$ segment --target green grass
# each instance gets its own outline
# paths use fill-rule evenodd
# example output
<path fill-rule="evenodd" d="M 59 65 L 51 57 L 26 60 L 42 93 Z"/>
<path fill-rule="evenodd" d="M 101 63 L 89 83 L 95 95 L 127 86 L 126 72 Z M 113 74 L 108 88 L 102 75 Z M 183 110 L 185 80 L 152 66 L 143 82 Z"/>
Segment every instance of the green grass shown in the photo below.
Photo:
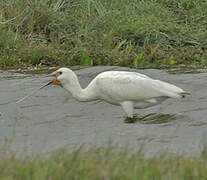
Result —
<path fill-rule="evenodd" d="M 12 155 L 4 157 L 0 162 L 0 179 L 9 180 L 15 179 L 16 180 L 41 180 L 48 179 L 53 180 L 76 179 L 87 179 L 91 180 L 96 179 L 120 179 L 138 179 L 147 180 L 151 179 L 160 180 L 169 180 L 202 179 L 207 179 L 207 156 L 205 152 L 199 157 L 187 157 L 175 155 L 167 153 L 163 153 L 159 156 L 148 158 L 144 158 L 144 153 L 140 151 L 133 153 L 127 148 L 116 149 L 110 145 L 108 147 L 102 148 L 90 148 L 86 150 L 79 148 L 70 153 L 66 151 L 62 150 L 52 154 L 48 157 L 37 155 L 22 158 Z"/>
<path fill-rule="evenodd" d="M 137 68 L 142 67 L 157 67 L 165 65 L 200 66 L 205 66 L 207 63 L 207 30 L 206 26 L 207 12 L 207 0 L 157 0 L 102 0 L 98 1 L 94 0 L 7 0 L 1 0 L 0 7 L 0 67 L 11 67 L 34 65 L 42 64 L 43 65 L 61 66 L 66 65 L 114 65 L 129 66 Z"/>

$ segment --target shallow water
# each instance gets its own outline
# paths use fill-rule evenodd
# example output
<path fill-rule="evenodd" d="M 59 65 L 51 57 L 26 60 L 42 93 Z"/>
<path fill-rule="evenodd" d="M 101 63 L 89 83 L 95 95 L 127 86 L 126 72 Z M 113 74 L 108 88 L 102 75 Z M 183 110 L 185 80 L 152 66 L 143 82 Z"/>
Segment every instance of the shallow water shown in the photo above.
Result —
<path fill-rule="evenodd" d="M 83 144 L 87 145 L 106 146 L 110 141 L 122 145 L 127 145 L 135 149 L 137 149 L 144 146 L 145 150 L 148 155 L 153 155 L 159 152 L 167 150 L 174 153 L 179 153 L 187 155 L 198 155 L 201 153 L 203 144 L 205 142 L 207 129 L 207 85 L 206 81 L 207 73 L 204 69 L 201 73 L 169 73 L 165 70 L 145 69 L 147 70 L 136 70 L 151 77 L 163 80 L 174 84 L 184 89 L 193 95 L 184 99 L 169 99 L 160 105 L 155 106 L 147 109 L 135 111 L 138 116 L 144 116 L 153 113 L 150 116 L 133 124 L 124 123 L 124 114 L 120 107 L 103 102 L 91 102 L 83 103 L 75 101 L 63 88 L 51 86 L 44 89 L 22 102 L 17 104 L 14 102 L 49 81 L 44 74 L 26 74 L 4 71 L 0 71 L 0 142 L 2 152 L 12 151 L 18 153 L 38 153 L 51 152 L 62 147 L 71 148 Z M 80 80 L 81 85 L 84 87 L 100 72 L 108 70 L 123 70 L 136 71 L 132 69 L 116 67 L 93 67 L 76 71 Z M 35 81 L 30 81 L 35 78 Z"/>

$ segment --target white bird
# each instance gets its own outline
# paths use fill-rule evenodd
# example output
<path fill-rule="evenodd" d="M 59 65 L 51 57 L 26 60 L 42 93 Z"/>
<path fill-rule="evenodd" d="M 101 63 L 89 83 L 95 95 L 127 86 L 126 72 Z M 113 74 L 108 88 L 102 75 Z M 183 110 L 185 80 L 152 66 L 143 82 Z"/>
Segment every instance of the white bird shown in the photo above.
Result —
<path fill-rule="evenodd" d="M 133 121 L 134 108 L 140 109 L 150 107 L 156 105 L 160 103 L 168 98 L 180 98 L 184 97 L 190 94 L 174 85 L 159 80 L 153 79 L 145 75 L 136 72 L 116 71 L 109 71 L 103 72 L 97 75 L 84 90 L 80 85 L 77 77 L 75 73 L 71 69 L 62 67 L 50 75 L 55 78 L 47 85 L 52 84 L 57 85 L 62 87 L 71 93 L 73 97 L 79 101 L 85 101 L 83 102 L 98 100 L 102 100 L 114 105 L 118 105 L 121 106 L 126 115 L 128 120 Z"/>

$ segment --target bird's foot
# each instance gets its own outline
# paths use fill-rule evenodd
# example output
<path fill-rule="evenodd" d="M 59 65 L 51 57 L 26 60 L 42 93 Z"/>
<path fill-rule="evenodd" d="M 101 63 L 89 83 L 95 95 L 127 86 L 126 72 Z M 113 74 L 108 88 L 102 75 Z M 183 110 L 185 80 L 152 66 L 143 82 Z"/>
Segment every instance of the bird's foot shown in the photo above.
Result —
<path fill-rule="evenodd" d="M 134 123 L 135 121 L 133 116 L 133 118 L 129 117 L 128 116 L 125 120 L 125 123 Z"/>
<path fill-rule="evenodd" d="M 131 117 L 133 118 L 129 117 L 128 116 L 125 120 L 125 123 L 134 123 L 140 120 L 140 117 L 136 116 Z"/>
<path fill-rule="evenodd" d="M 140 117 L 139 117 L 135 115 L 135 116 L 132 117 L 134 118 L 128 117 L 125 119 L 125 123 L 136 123 L 138 121 L 143 122 L 147 121 L 148 118 L 154 115 L 155 115 L 155 113 L 151 113 L 144 116 Z"/>

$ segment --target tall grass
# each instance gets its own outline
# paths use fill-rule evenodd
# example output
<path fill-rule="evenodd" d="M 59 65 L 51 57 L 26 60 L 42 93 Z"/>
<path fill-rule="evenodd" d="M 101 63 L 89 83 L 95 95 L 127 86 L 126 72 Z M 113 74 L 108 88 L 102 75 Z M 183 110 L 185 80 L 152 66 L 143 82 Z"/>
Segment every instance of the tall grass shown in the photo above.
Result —
<path fill-rule="evenodd" d="M 86 65 L 122 65 L 139 67 L 142 66 L 158 66 L 163 64 L 174 65 L 206 65 L 207 50 L 207 30 L 206 26 L 207 12 L 207 1 L 203 0 L 142 0 L 101 0 L 99 1 L 93 0 L 9 0 L 1 0 L 0 7 L 0 66 L 21 66 L 41 64 L 50 65 L 77 65 L 81 64 Z M 141 54 L 143 62 L 138 61 Z"/>
<path fill-rule="evenodd" d="M 103 148 L 91 148 L 87 150 L 83 150 L 79 148 L 70 153 L 64 150 L 56 152 L 48 157 L 35 155 L 31 157 L 24 158 L 13 156 L 8 156 L 0 160 L 0 179 L 31 180 L 41 180 L 48 179 L 53 180 L 76 179 L 91 179 L 89 180 L 98 179 L 140 179 L 144 180 L 155 179 L 163 180 L 195 179 L 207 179 L 207 157 L 204 152 L 200 157 L 187 157 L 164 153 L 159 156 L 148 158 L 144 158 L 144 153 L 140 151 L 133 153 L 128 148 L 117 149 L 111 146 Z"/>

